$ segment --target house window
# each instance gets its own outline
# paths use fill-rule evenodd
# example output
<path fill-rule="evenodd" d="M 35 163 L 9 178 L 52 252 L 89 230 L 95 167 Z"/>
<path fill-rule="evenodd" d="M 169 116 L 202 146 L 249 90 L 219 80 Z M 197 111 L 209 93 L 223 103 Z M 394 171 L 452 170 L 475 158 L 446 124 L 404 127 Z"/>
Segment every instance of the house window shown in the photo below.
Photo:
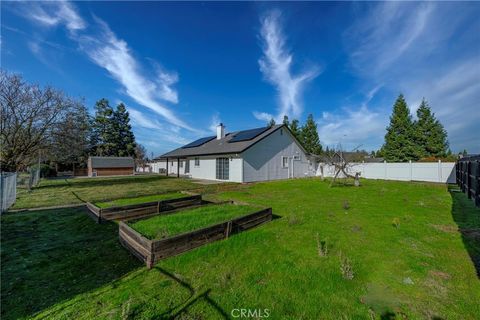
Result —
<path fill-rule="evenodd" d="M 229 180 L 229 159 L 227 158 L 216 158 L 216 179 L 223 180 Z"/>
<path fill-rule="evenodd" d="M 283 129 L 280 130 L 280 135 L 283 135 Z"/>
<path fill-rule="evenodd" d="M 180 161 L 180 168 L 183 168 L 183 161 Z"/>
<path fill-rule="evenodd" d="M 195 157 L 195 160 L 194 165 L 197 167 L 201 166 L 200 165 L 200 161 L 199 157 Z"/>
<path fill-rule="evenodd" d="M 173 159 L 171 162 L 171 166 L 175 165 L 174 164 Z"/>
<path fill-rule="evenodd" d="M 298 161 L 300 161 L 301 160 L 300 155 L 294 155 L 293 160 Z"/>
<path fill-rule="evenodd" d="M 288 168 L 288 157 L 286 157 L 282 156 L 282 168 Z"/>

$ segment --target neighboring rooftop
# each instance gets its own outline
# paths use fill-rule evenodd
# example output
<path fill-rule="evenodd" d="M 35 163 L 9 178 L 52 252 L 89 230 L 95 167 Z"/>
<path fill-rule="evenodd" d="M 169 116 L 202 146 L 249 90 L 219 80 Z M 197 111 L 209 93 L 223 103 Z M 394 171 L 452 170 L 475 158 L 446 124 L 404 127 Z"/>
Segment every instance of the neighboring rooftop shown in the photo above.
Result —
<path fill-rule="evenodd" d="M 91 164 L 92 168 L 127 168 L 134 167 L 134 159 L 131 157 L 106 157 L 96 156 L 93 156 L 89 157 L 89 161 L 91 161 Z"/>
<path fill-rule="evenodd" d="M 214 136 L 207 137 L 199 139 L 179 148 L 164 154 L 156 158 L 157 159 L 173 158 L 202 155 L 229 154 L 241 153 L 253 145 L 277 130 L 284 125 L 273 125 L 275 126 L 258 128 L 234 132 L 226 134 L 224 138 L 218 139 Z"/>

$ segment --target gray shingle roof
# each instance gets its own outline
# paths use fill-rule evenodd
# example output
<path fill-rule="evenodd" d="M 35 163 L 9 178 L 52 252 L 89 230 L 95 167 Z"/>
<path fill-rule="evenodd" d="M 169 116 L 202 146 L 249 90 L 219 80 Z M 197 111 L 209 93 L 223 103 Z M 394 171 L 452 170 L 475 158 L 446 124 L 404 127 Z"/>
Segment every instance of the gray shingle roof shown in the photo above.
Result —
<path fill-rule="evenodd" d="M 91 164 L 92 168 L 127 168 L 134 167 L 134 159 L 131 157 L 99 157 L 95 156 L 93 157 L 89 157 L 89 161 L 91 161 Z"/>
<path fill-rule="evenodd" d="M 192 156 L 207 155 L 224 154 L 241 153 L 264 138 L 283 126 L 284 125 L 274 125 L 261 134 L 251 140 L 228 143 L 238 131 L 227 134 L 224 138 L 217 140 L 216 138 L 198 147 L 186 148 L 181 147 L 157 157 L 156 159 L 172 158 Z"/>

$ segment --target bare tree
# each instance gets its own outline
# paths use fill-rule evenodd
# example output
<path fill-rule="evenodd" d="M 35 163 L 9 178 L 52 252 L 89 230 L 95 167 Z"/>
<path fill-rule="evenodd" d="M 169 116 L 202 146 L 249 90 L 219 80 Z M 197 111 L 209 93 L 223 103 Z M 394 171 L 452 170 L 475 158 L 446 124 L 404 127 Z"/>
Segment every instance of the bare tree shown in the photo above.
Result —
<path fill-rule="evenodd" d="M 343 151 L 341 146 L 339 146 L 338 149 L 333 151 L 326 155 L 327 157 L 327 165 L 334 167 L 334 175 L 332 180 L 329 186 L 333 186 L 338 178 L 341 177 L 346 178 L 350 178 L 354 180 L 354 186 L 360 186 L 360 180 L 359 178 L 361 173 L 355 170 L 355 166 L 349 161 L 348 157 L 346 157 Z M 358 149 L 360 147 L 354 149 Z"/>
<path fill-rule="evenodd" d="M 136 167 L 140 167 L 144 168 L 147 160 L 147 152 L 144 146 L 138 143 L 137 142 L 135 149 L 135 161 Z"/>
<path fill-rule="evenodd" d="M 1 149 L 0 165 L 2 170 L 19 170 L 34 162 L 41 150 L 47 149 L 51 142 L 53 129 L 65 118 L 66 113 L 71 107 L 70 101 L 61 91 L 48 87 L 42 88 L 27 83 L 18 75 L 8 73 L 2 70 L 0 74 L 0 95 L 1 113 L 0 136 Z"/>

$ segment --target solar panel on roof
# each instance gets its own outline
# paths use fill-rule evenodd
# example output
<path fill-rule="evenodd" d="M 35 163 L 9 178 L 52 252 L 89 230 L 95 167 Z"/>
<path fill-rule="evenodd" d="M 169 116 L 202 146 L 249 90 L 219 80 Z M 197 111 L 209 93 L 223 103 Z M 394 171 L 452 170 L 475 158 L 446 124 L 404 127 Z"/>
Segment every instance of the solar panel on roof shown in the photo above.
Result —
<path fill-rule="evenodd" d="M 228 141 L 230 142 L 237 142 L 251 140 L 253 139 L 264 132 L 270 128 L 268 127 L 261 127 L 263 128 L 259 128 L 241 131 L 234 135 L 231 140 Z"/>
<path fill-rule="evenodd" d="M 182 147 L 183 148 L 188 148 L 197 147 L 202 145 L 214 139 L 216 137 L 214 136 L 209 136 L 211 137 L 207 137 L 201 138 L 190 143 Z"/>

